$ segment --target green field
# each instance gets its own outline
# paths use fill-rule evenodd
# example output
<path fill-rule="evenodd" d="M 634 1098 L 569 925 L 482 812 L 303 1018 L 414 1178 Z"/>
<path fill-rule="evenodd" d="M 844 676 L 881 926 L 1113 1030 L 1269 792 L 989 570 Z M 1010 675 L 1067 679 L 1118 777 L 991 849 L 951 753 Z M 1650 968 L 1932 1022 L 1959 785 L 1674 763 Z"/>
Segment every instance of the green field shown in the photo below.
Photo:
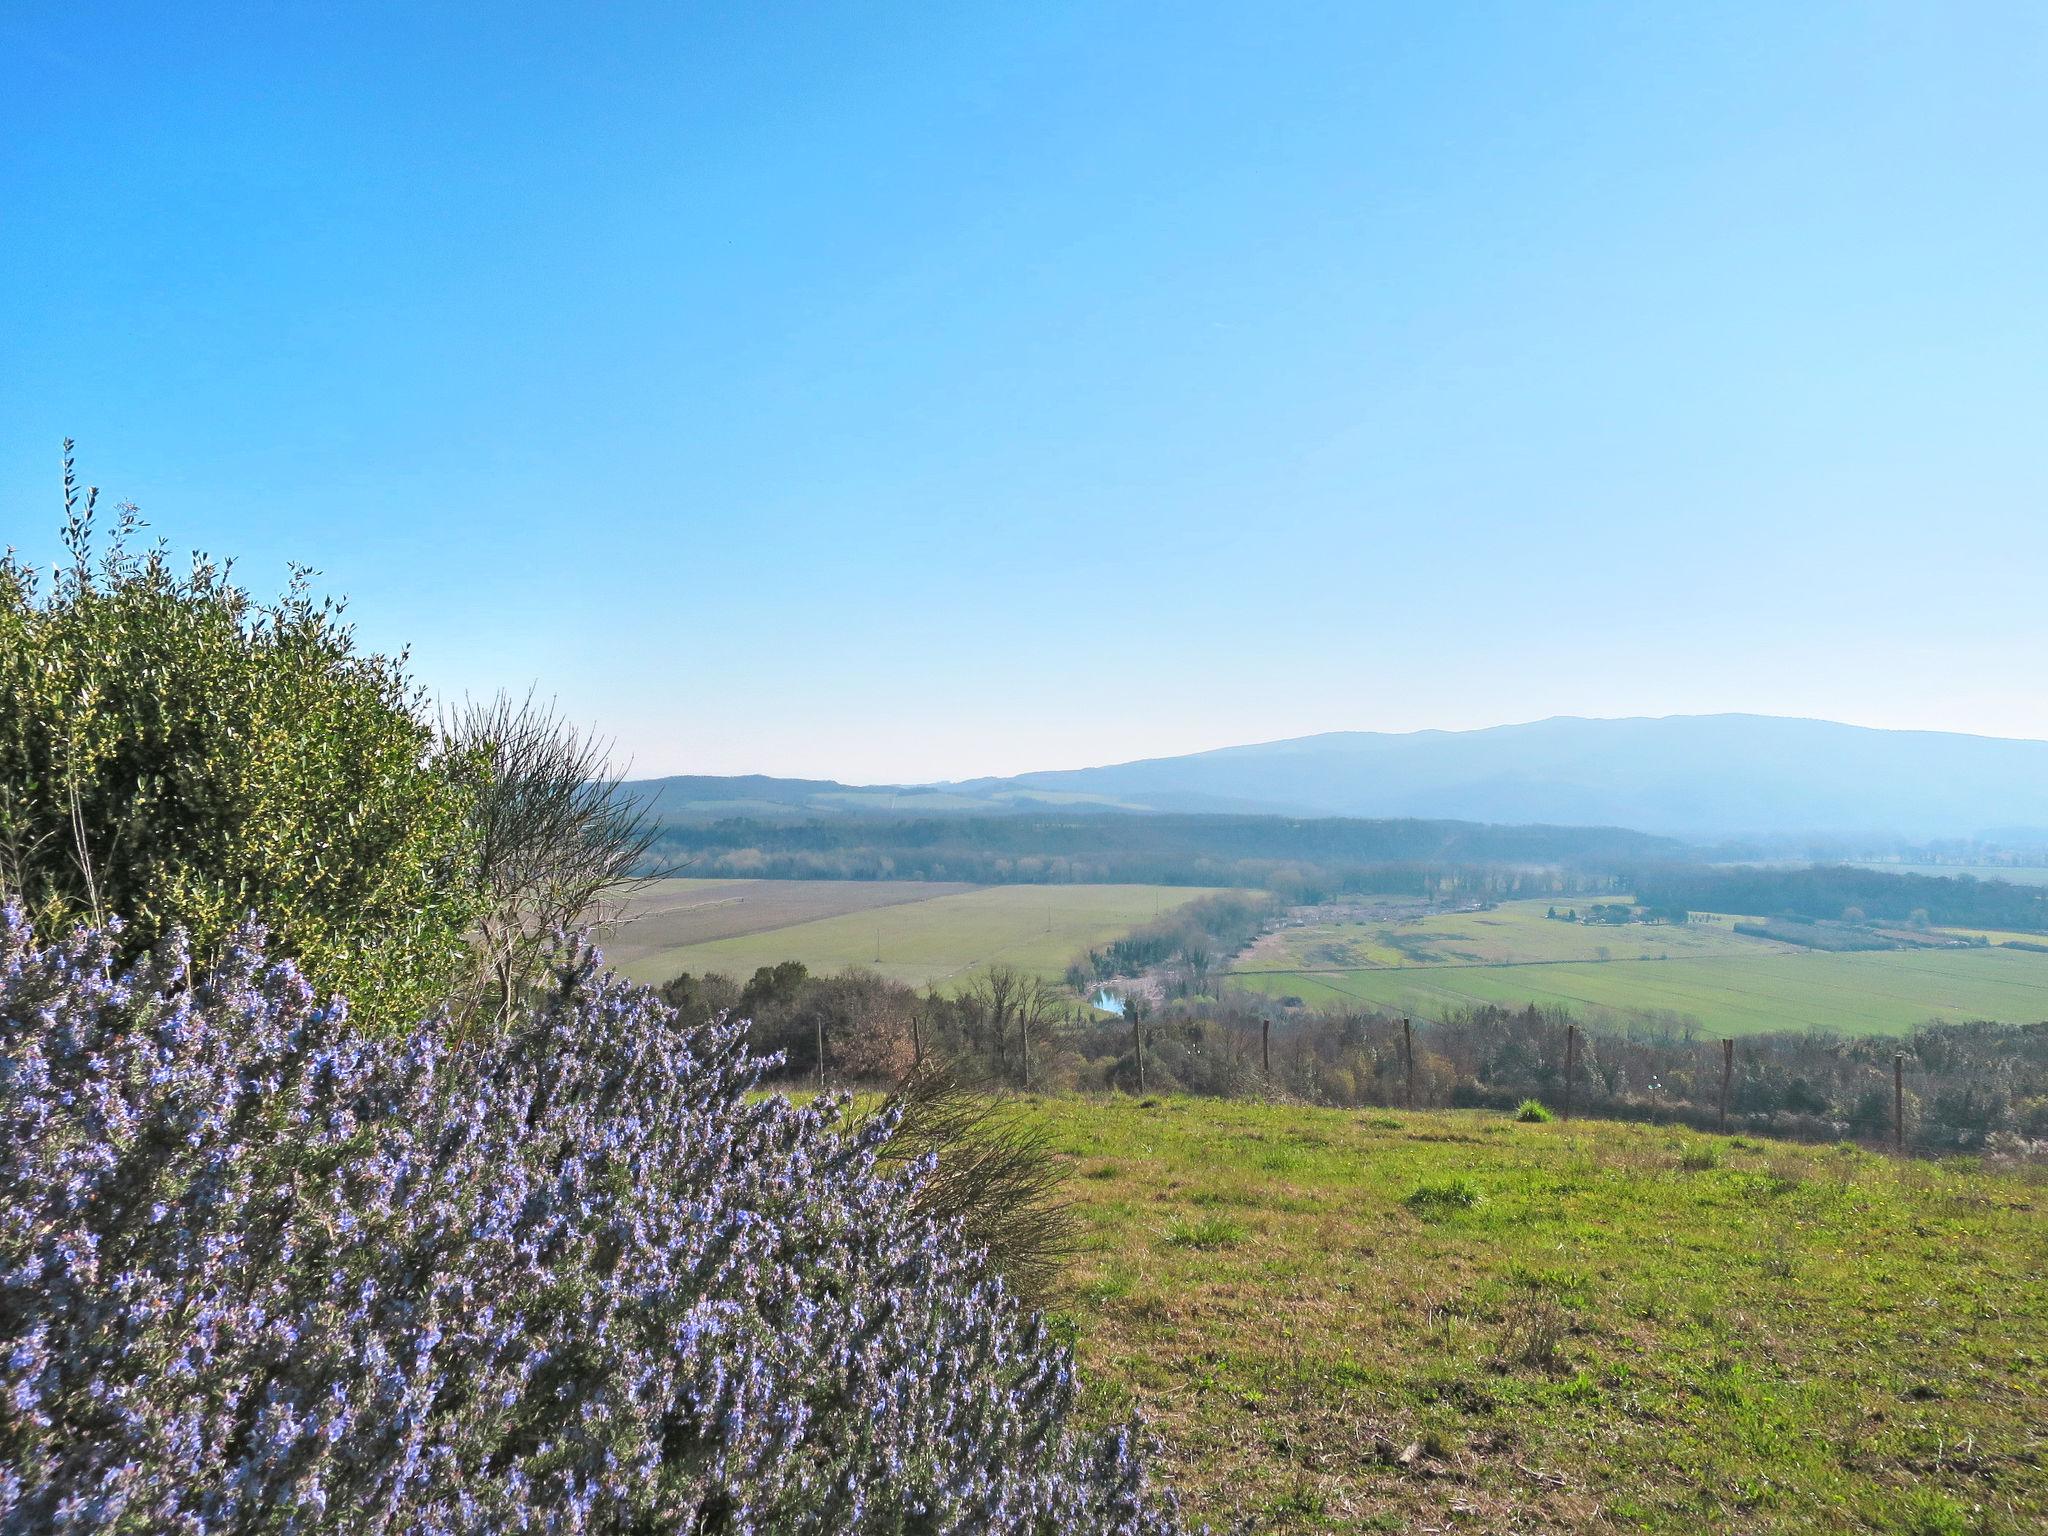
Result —
<path fill-rule="evenodd" d="M 599 933 L 609 962 L 624 973 L 643 980 L 664 980 L 677 972 L 663 969 L 667 953 L 711 941 L 779 930 L 812 921 L 979 890 L 972 884 L 915 882 L 704 879 L 664 879 L 638 889 L 630 896 L 625 919 Z"/>
<path fill-rule="evenodd" d="M 1902 1033 L 1931 1019 L 2048 1020 L 2048 954 L 1994 948 L 1825 953 L 1735 934 L 1727 917 L 1681 926 L 1569 924 L 1545 919 L 1546 901 L 1506 903 L 1490 912 L 1435 915 L 1403 923 L 1325 925 L 1281 930 L 1235 962 L 1233 984 L 1271 997 L 1298 997 L 1310 1005 L 1363 1004 L 1429 1018 L 1478 1004 L 1564 1006 L 1594 1021 L 1638 1015 L 1679 1015 L 1713 1034 L 1740 1035 L 1787 1029 L 1829 1029 L 1847 1033 Z"/>
<path fill-rule="evenodd" d="M 1793 946 L 1736 935 L 1726 916 L 1686 925 L 1607 925 L 1553 921 L 1544 915 L 1551 906 L 1566 911 L 1574 902 L 1514 901 L 1486 911 L 1436 914 L 1398 922 L 1326 924 L 1280 929 L 1235 962 L 1235 969 L 1306 968 L 1492 963 L 1508 964 L 1634 958 L 1709 958 L 1793 950 Z"/>
<path fill-rule="evenodd" d="M 1222 1531 L 1663 1532 L 1894 1532 L 1939 1536 L 2048 1530 L 2048 1186 L 1970 1168 L 1614 1124 L 1518 1125 L 1501 1116 L 1332 1111 L 1225 1101 L 1026 1100 L 1022 1111 L 1065 1157 L 1084 1237 L 1059 1317 L 1075 1338 L 1092 1414 L 1109 1419 L 1138 1406 L 1167 1443 L 1169 1469 L 1195 1513 Z"/>
<path fill-rule="evenodd" d="M 605 944 L 619 971 L 636 981 L 659 982 L 683 972 L 719 972 L 742 980 L 759 967 L 795 958 L 817 973 L 858 965 L 911 985 L 960 983 L 998 961 L 1051 979 L 1081 954 L 1213 890 L 1141 885 L 1020 885 L 977 888 L 894 882 L 669 881 L 635 899 L 642 918 L 619 926 Z"/>

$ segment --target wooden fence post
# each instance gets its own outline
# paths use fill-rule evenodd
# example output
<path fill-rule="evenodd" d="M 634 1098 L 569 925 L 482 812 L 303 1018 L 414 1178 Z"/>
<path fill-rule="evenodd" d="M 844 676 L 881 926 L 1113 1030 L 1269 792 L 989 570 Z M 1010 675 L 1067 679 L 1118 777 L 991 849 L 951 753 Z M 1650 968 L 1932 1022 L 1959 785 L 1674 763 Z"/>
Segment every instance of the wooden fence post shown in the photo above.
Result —
<path fill-rule="evenodd" d="M 1415 1062 L 1411 1020 L 1404 1017 L 1402 1021 L 1404 1036 L 1404 1057 L 1406 1077 L 1406 1107 L 1411 1110 L 1415 1107 Z"/>
<path fill-rule="evenodd" d="M 1725 1134 L 1732 1077 L 1732 1067 L 1734 1047 L 1734 1040 L 1729 1038 L 1722 1041 L 1724 1058 L 1719 1111 L 1719 1130 Z"/>
<path fill-rule="evenodd" d="M 1270 1053 L 1270 1044 L 1271 1022 L 1270 1018 L 1262 1018 L 1262 1069 L 1266 1076 L 1270 1077 L 1271 1072 Z"/>
<path fill-rule="evenodd" d="M 1567 1031 L 1564 1074 L 1563 1119 L 1569 1121 L 1572 1115 L 1574 1076 L 1577 1037 L 1576 1024 L 1567 1024 Z"/>
<path fill-rule="evenodd" d="M 1134 1043 L 1138 1088 L 1139 1095 L 1143 1097 L 1145 1090 L 1144 1042 L 1143 1038 L 1142 1023 L 1137 1017 L 1133 1008 L 1133 1025 Z"/>
<path fill-rule="evenodd" d="M 822 1010 L 815 1017 L 815 1029 L 818 1066 L 818 1084 L 820 1093 L 825 1092 L 827 1087 L 823 1022 Z"/>
<path fill-rule="evenodd" d="M 1895 1117 L 1895 1149 L 1903 1154 L 1905 1142 L 1905 1116 L 1903 1090 L 1903 1075 L 1904 1053 L 1895 1053 L 1894 1063 Z"/>

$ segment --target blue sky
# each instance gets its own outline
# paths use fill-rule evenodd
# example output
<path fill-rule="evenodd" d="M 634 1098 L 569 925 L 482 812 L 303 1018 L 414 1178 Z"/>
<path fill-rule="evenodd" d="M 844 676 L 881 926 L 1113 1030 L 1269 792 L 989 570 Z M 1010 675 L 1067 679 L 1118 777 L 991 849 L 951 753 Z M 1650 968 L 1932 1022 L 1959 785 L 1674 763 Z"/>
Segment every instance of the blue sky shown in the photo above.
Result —
<path fill-rule="evenodd" d="M 419 677 L 446 696 L 533 684 L 614 736 L 639 773 L 750 771 L 914 780 L 1081 764 L 1339 728 L 1468 727 L 1549 715 L 1751 711 L 2048 737 L 2048 10 L 2035 4 L 1333 5 L 0 7 L 0 541 L 53 553 L 59 440 L 173 546 L 233 554 L 258 591 L 310 562 L 380 649 L 410 644 Z"/>

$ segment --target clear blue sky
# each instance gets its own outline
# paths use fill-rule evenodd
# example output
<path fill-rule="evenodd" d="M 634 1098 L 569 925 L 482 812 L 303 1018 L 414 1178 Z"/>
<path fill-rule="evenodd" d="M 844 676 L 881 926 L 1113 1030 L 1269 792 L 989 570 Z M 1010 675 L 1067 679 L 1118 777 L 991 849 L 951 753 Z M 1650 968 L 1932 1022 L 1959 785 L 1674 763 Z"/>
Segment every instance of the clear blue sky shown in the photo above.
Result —
<path fill-rule="evenodd" d="M 1467 727 L 1543 716 L 1743 710 L 2048 737 L 2048 12 L 2041 4 L 1327 5 L 3 6 L 0 18 L 0 541 L 53 553 L 59 439 L 174 546 L 232 554 L 263 592 L 297 558 L 350 598 L 362 632 L 446 695 L 534 684 L 616 736 L 639 772 L 742 771 L 917 779 L 1079 764 L 1337 728 Z"/>

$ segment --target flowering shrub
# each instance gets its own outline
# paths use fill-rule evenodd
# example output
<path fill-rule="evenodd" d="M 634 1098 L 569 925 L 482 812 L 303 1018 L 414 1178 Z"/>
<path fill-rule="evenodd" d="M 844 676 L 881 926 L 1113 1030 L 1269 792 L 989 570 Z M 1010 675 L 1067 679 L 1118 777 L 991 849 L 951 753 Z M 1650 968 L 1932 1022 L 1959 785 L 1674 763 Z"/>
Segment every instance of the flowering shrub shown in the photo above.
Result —
<path fill-rule="evenodd" d="M 948 1228 L 913 1219 L 911 1194 L 926 1165 L 879 1172 L 892 1122 L 849 1125 L 841 1107 L 744 1098 L 760 1070 L 732 1024 L 686 1027 L 648 995 L 597 971 L 594 952 L 565 950 L 554 999 L 505 1035 L 460 1041 L 434 1021 L 399 1039 L 361 1035 L 248 927 L 208 975 L 192 975 L 177 941 L 124 972 L 115 933 L 98 929 L 40 948 L 14 906 L 0 919 L 0 1531 L 207 1532 L 1176 1532 L 1172 1496 L 1149 1490 L 1136 1431 L 1089 1437 L 1070 1427 L 1072 1365 Z"/>

